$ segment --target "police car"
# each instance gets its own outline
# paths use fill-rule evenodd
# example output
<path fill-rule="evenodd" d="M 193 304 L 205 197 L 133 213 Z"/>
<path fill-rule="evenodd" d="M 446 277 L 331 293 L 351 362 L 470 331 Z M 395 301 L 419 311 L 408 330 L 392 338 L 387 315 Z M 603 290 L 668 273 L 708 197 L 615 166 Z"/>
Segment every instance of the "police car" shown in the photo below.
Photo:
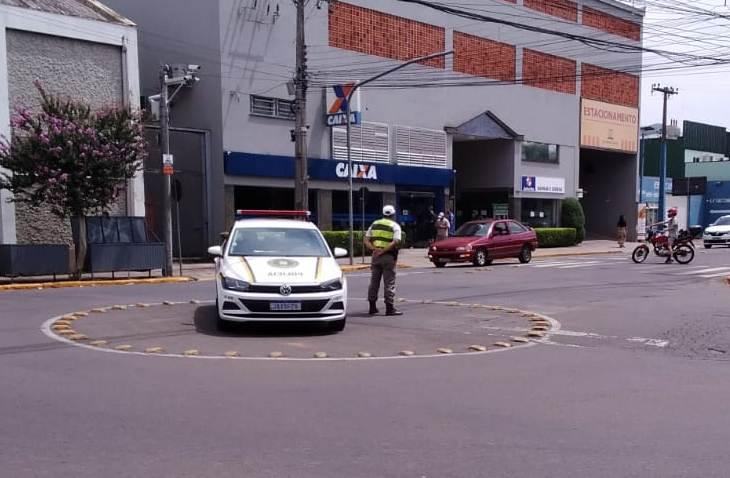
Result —
<path fill-rule="evenodd" d="M 345 277 L 336 260 L 347 255 L 347 250 L 336 248 L 331 251 L 318 228 L 307 220 L 308 213 L 296 211 L 241 211 L 237 212 L 237 220 L 223 245 L 208 248 L 208 253 L 215 257 L 218 321 L 219 328 L 225 329 L 234 322 L 264 321 L 320 321 L 328 323 L 331 331 L 341 331 L 345 328 L 347 305 L 347 286 Z"/>

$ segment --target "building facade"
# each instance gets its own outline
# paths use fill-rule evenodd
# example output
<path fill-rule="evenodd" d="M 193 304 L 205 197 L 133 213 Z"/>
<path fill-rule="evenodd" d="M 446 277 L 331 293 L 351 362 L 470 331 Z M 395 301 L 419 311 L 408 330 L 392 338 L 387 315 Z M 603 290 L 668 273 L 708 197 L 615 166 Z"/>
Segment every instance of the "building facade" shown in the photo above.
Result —
<path fill-rule="evenodd" d="M 589 227 L 598 234 L 612 234 L 616 216 L 636 211 L 635 182 L 637 171 L 640 44 L 643 11 L 612 0 L 551 1 L 535 0 L 488 0 L 483 7 L 491 21 L 467 23 L 452 14 L 408 2 L 349 1 L 310 2 L 305 13 L 309 83 L 307 106 L 310 206 L 321 228 L 344 228 L 348 212 L 347 175 L 354 174 L 356 223 L 371 220 L 385 203 L 394 203 L 410 238 L 425 240 L 432 235 L 430 214 L 454 207 L 459 223 L 478 216 L 511 216 L 535 226 L 558 225 L 561 200 L 583 194 Z M 211 242 L 232 222 L 236 208 L 290 208 L 293 204 L 293 98 L 287 85 L 295 73 L 295 7 L 289 2 L 216 0 L 177 11 L 174 23 L 168 20 L 174 1 L 110 0 L 111 5 L 140 24 L 143 95 L 157 94 L 159 63 L 200 63 L 202 81 L 173 104 L 173 150 L 176 137 L 187 146 L 186 135 L 201 135 L 208 142 L 194 150 L 201 155 L 182 161 L 182 178 L 188 163 L 203 193 L 194 197 L 198 226 L 189 230 Z M 411 58 L 452 49 L 453 55 L 412 66 L 361 89 L 359 105 L 361 124 L 352 126 L 353 171 L 347 171 L 344 126 L 327 121 L 328 113 L 338 110 L 334 86 L 361 81 Z M 635 47 L 630 53 L 591 48 L 582 41 L 548 34 L 541 29 Z M 191 147 L 182 147 L 176 154 L 190 156 Z"/>
<path fill-rule="evenodd" d="M 48 92 L 87 102 L 94 108 L 123 104 L 138 108 L 139 86 L 136 28 L 133 23 L 97 2 L 77 0 L 63 2 L 44 0 L 29 2 L 21 0 L 0 0 L 0 136 L 10 137 L 10 117 L 13 111 L 19 108 L 39 109 L 40 96 L 33 83 L 38 80 Z M 34 208 L 25 204 L 8 202 L 9 191 L 0 191 L 0 244 L 71 242 L 71 229 L 68 221 L 62 221 L 42 207 Z M 145 216 L 143 178 L 141 174 L 126 185 L 126 192 L 114 207 L 114 214 Z"/>

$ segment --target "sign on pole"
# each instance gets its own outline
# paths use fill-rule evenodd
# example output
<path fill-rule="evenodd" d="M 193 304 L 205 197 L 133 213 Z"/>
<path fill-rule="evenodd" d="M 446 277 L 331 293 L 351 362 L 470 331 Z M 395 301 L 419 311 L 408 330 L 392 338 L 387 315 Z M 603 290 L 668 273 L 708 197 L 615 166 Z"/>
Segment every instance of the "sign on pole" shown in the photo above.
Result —
<path fill-rule="evenodd" d="M 162 170 L 164 175 L 169 176 L 173 175 L 174 171 L 173 165 L 174 161 L 174 158 L 172 154 L 163 154 L 163 166 Z"/>
<path fill-rule="evenodd" d="M 326 117 L 326 124 L 329 126 L 338 126 L 347 124 L 347 98 L 355 86 L 355 83 L 346 83 L 348 84 L 336 85 L 327 89 L 326 100 L 327 104 Z M 358 88 L 353 95 L 350 102 L 350 124 L 361 124 L 360 90 Z"/>

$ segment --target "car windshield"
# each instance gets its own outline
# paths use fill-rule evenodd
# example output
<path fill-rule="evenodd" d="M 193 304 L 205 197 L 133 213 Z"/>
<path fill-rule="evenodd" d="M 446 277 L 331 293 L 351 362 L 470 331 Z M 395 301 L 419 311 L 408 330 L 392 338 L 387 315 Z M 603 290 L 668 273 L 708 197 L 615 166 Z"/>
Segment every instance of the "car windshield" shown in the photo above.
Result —
<path fill-rule="evenodd" d="M 725 226 L 730 225 L 730 216 L 723 216 L 716 220 L 713 226 Z"/>
<path fill-rule="evenodd" d="M 262 227 L 260 228 L 240 228 L 235 230 L 228 251 L 228 256 L 266 256 L 289 257 L 326 257 L 330 256 L 328 247 L 316 230 L 309 229 L 289 228 Z"/>
<path fill-rule="evenodd" d="M 487 234 L 490 224 L 491 223 L 466 223 L 457 230 L 455 234 L 456 237 L 463 237 L 484 236 Z"/>

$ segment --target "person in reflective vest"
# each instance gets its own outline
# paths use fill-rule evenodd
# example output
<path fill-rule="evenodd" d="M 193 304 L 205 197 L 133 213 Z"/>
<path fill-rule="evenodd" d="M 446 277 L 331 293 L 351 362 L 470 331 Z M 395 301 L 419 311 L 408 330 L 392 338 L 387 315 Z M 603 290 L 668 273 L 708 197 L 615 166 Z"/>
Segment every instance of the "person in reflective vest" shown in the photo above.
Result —
<path fill-rule="evenodd" d="M 371 271 L 371 279 L 368 291 L 369 311 L 370 316 L 379 313 L 377 306 L 381 277 L 384 285 L 384 296 L 387 316 L 395 316 L 403 314 L 395 308 L 396 276 L 396 267 L 398 251 L 398 247 L 402 237 L 401 227 L 392 219 L 395 215 L 395 208 L 387 204 L 383 209 L 383 218 L 374 221 L 366 232 L 365 239 L 365 245 L 372 252 Z"/>

